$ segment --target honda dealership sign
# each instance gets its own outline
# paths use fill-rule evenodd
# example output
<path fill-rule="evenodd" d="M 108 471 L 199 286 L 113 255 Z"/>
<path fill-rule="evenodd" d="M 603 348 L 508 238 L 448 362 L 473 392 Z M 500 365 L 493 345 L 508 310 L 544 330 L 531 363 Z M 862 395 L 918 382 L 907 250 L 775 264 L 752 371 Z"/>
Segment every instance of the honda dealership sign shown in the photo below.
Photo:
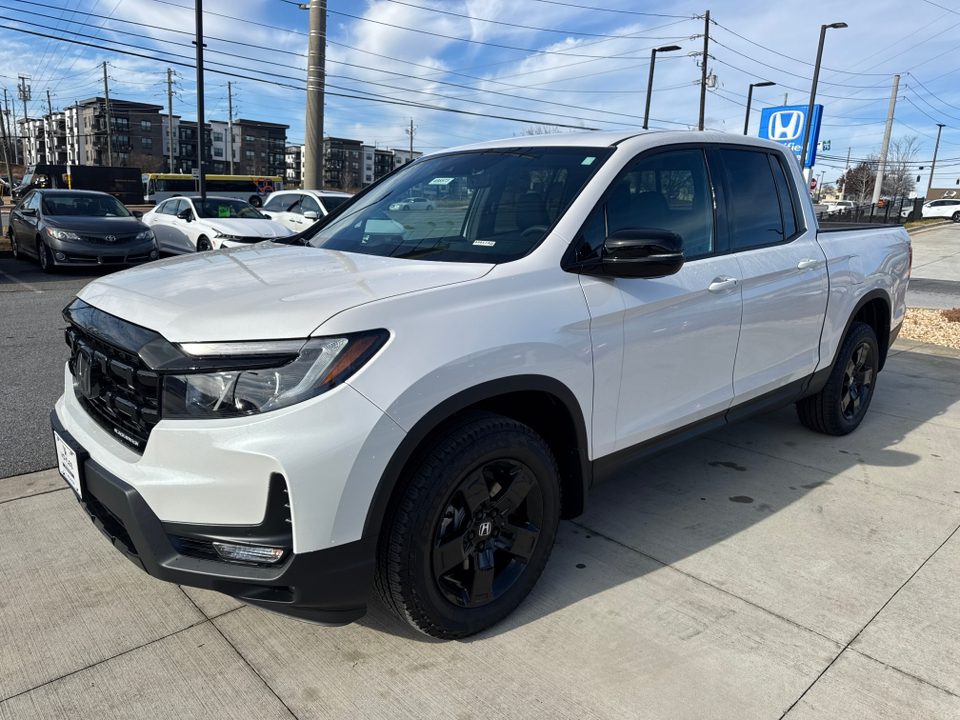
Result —
<path fill-rule="evenodd" d="M 802 151 L 804 133 L 806 125 L 806 117 L 808 109 L 806 105 L 797 105 L 766 108 L 762 111 L 759 137 L 769 139 L 784 145 L 792 150 L 799 159 Z M 803 167 L 812 167 L 815 163 L 823 106 L 814 104 L 813 119 L 808 145 L 807 157 L 803 163 Z"/>

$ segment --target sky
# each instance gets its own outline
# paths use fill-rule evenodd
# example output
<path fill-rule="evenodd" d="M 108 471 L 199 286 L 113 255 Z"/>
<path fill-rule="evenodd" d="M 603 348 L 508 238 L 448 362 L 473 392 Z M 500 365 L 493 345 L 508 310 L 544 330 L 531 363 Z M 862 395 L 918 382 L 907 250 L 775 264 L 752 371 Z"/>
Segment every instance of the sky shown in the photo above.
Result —
<path fill-rule="evenodd" d="M 642 125 L 651 49 L 678 44 L 681 50 L 657 54 L 651 105 L 650 128 L 695 129 L 698 119 L 705 10 L 711 11 L 708 71 L 717 77 L 716 87 L 707 91 L 705 125 L 710 129 L 742 134 L 748 85 L 771 80 L 777 86 L 754 89 L 749 133 L 756 136 L 762 107 L 808 102 L 821 24 L 846 22 L 849 28 L 827 30 L 817 97 L 825 109 L 820 138 L 832 143 L 814 168 L 829 184 L 841 175 L 848 149 L 854 162 L 880 150 L 895 74 L 900 77 L 892 139 L 918 138 L 917 173 L 925 190 L 939 122 L 944 124 L 934 187 L 954 186 L 960 175 L 960 8 L 959 0 L 812 0 L 789 4 L 772 0 L 724 0 L 700 4 L 677 0 L 328 0 L 324 133 L 389 148 L 408 147 L 410 121 L 414 126 L 414 149 L 424 152 L 522 134 L 539 125 L 556 125 L 559 132 L 573 128 L 639 130 Z M 33 117 L 46 111 L 46 91 L 55 110 L 103 92 L 102 62 L 107 61 L 111 97 L 166 105 L 166 70 L 175 70 L 174 114 L 196 118 L 196 88 L 193 56 L 194 4 L 187 0 L 0 0 L 0 84 L 14 100 L 18 75 L 29 75 L 33 99 L 27 111 Z M 234 116 L 289 124 L 288 141 L 303 142 L 308 13 L 289 0 L 207 0 L 203 3 L 206 46 L 204 95 L 207 119 L 227 119 L 227 81 L 233 83 Z"/>

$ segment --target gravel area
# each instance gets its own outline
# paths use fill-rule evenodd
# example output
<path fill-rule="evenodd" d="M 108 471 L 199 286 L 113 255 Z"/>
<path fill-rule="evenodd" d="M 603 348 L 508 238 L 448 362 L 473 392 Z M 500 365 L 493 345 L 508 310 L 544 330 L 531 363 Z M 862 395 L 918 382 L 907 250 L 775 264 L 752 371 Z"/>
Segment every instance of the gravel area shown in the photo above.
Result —
<path fill-rule="evenodd" d="M 900 336 L 906 338 L 935 344 L 960 350 L 960 309 L 946 310 L 939 310 L 915 308 L 911 308 L 907 310 Z"/>

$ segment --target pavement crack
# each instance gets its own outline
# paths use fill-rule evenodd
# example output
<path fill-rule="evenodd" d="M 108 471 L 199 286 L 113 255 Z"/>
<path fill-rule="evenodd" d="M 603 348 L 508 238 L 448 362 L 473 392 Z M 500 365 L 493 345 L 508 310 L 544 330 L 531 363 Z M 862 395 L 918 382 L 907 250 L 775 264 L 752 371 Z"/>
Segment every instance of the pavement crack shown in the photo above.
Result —
<path fill-rule="evenodd" d="M 848 642 L 841 650 L 781 716 L 780 720 L 786 717 L 792 710 L 848 649 L 852 649 L 853 652 L 859 652 L 851 647 L 865 630 L 869 626 L 900 592 L 925 566 L 960 530 L 959 524 L 937 547 L 889 597 L 883 604 Z"/>
<path fill-rule="evenodd" d="M 292 718 L 299 720 L 296 714 L 256 668 L 239 650 L 218 626 L 197 604 L 190 595 L 186 593 L 182 587 L 178 586 L 178 588 L 192 605 L 205 617 L 207 617 L 211 625 L 220 636 L 231 648 L 246 666 L 256 675 L 263 685 L 277 700 L 287 711 Z M 231 610 L 220 614 L 214 617 L 219 618 L 244 608 L 235 608 Z"/>
<path fill-rule="evenodd" d="M 910 678 L 922 684 L 943 692 L 954 697 L 960 698 L 960 695 L 950 690 L 922 678 L 906 671 L 896 666 L 883 661 L 855 648 L 850 648 L 850 652 L 857 654 L 881 665 L 900 674 Z"/>
<path fill-rule="evenodd" d="M 837 646 L 841 645 L 839 641 L 771 610 L 712 583 L 647 553 L 631 546 L 574 520 L 569 520 L 570 523 L 595 536 L 600 537 L 636 554 L 640 555 L 662 566 L 667 567 L 696 582 L 718 591 L 729 597 L 733 598 L 795 627 L 817 636 Z"/>
<path fill-rule="evenodd" d="M 0 505 L 20 501 L 53 493 L 61 492 L 70 488 L 63 487 L 42 491 L 18 497 L 5 500 L 0 500 Z"/>

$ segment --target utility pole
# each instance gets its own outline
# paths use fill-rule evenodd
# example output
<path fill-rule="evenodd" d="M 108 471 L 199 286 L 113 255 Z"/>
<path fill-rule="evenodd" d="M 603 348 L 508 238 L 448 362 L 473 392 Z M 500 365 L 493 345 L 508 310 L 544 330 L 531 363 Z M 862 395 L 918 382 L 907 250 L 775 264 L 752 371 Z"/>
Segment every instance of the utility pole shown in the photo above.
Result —
<path fill-rule="evenodd" d="M 325 44 L 327 5 L 326 0 L 309 0 L 309 21 L 306 114 L 303 184 L 303 189 L 323 189 L 323 156 L 325 61 Z"/>
<path fill-rule="evenodd" d="M 872 204 L 876 205 L 878 203 L 881 193 L 887 155 L 894 116 L 900 75 L 895 75 L 883 140 L 880 159 L 878 165 L 876 181 L 873 193 Z"/>
<path fill-rule="evenodd" d="M 229 80 L 227 84 L 228 94 L 228 126 L 227 149 L 229 160 L 229 174 L 234 175 L 233 138 L 233 123 L 232 100 L 232 84 Z"/>
<path fill-rule="evenodd" d="M 203 159 L 205 140 L 204 102 L 203 65 L 203 40 L 202 17 L 202 0 L 195 0 L 196 46 L 196 75 L 197 97 L 197 153 L 196 166 L 199 176 L 199 191 L 201 200 L 206 200 L 206 181 L 203 166 Z"/>
<path fill-rule="evenodd" d="M 411 117 L 410 123 L 410 127 L 406 131 L 410 138 L 409 149 L 409 162 L 413 162 L 413 143 L 414 137 L 416 130 L 413 123 L 413 119 Z"/>
<path fill-rule="evenodd" d="M 23 145 L 23 155 L 24 165 L 26 165 L 26 136 L 28 131 L 27 120 L 27 104 L 32 98 L 31 87 L 26 84 L 27 77 L 21 75 L 18 78 L 18 97 L 22 100 L 23 106 L 24 134 Z M 19 136 L 19 130 L 15 133 Z"/>
<path fill-rule="evenodd" d="M 938 123 L 938 134 L 933 157 L 933 161 L 931 165 L 930 178 L 929 178 L 927 190 L 925 196 L 925 200 L 929 199 L 931 191 L 935 168 L 939 145 L 942 128 L 946 125 Z"/>
<path fill-rule="evenodd" d="M 176 172 L 175 167 L 175 157 L 177 153 L 175 152 L 173 123 L 172 100 L 173 93 L 172 90 L 172 70 L 168 67 L 167 74 L 168 96 L 168 126 L 169 164 L 169 171 L 172 175 Z"/>
<path fill-rule="evenodd" d="M 841 185 L 841 192 L 840 199 L 841 201 L 845 199 L 846 178 L 849 168 L 850 157 L 852 148 L 848 147 L 848 152 L 843 175 L 843 182 Z"/>
<path fill-rule="evenodd" d="M 784 95 L 784 99 L 783 104 L 784 106 L 788 105 L 788 93 L 785 93 Z"/>
<path fill-rule="evenodd" d="M 2 137 L 4 153 L 4 159 L 7 173 L 8 189 L 11 195 L 11 201 L 12 199 L 13 179 L 9 153 L 10 155 L 8 137 L 6 126 L 7 119 L 1 111 L 0 113 L 0 131 L 2 131 Z M 2 192 L 0 192 L 0 196 L 2 196 Z"/>
<path fill-rule="evenodd" d="M 106 132 L 107 134 L 107 148 L 108 166 L 113 166 L 112 145 L 112 133 L 109 96 L 107 69 L 107 64 L 105 60 L 103 63 L 103 72 L 105 103 Z"/>
<path fill-rule="evenodd" d="M 12 145 L 14 157 L 14 165 L 19 165 L 19 156 L 15 134 L 15 111 L 14 113 L 14 125 L 10 127 L 8 134 L 9 140 Z M 6 87 L 4 89 L 4 106 L 3 110 L 5 115 L 7 125 L 9 126 L 11 116 Z"/>
<path fill-rule="evenodd" d="M 710 12 L 708 9 L 705 14 L 704 47 L 703 46 L 702 65 L 701 88 L 699 114 L 698 130 L 704 131 L 705 105 L 707 83 L 707 76 L 708 72 L 707 68 L 708 60 L 709 35 L 710 19 Z"/>
<path fill-rule="evenodd" d="M 48 104 L 48 112 L 49 138 L 47 146 L 46 155 L 48 164 L 56 164 L 56 157 L 55 154 L 51 162 L 51 153 L 54 149 L 55 137 L 54 123 L 51 99 L 49 89 L 47 89 L 46 93 Z"/>

